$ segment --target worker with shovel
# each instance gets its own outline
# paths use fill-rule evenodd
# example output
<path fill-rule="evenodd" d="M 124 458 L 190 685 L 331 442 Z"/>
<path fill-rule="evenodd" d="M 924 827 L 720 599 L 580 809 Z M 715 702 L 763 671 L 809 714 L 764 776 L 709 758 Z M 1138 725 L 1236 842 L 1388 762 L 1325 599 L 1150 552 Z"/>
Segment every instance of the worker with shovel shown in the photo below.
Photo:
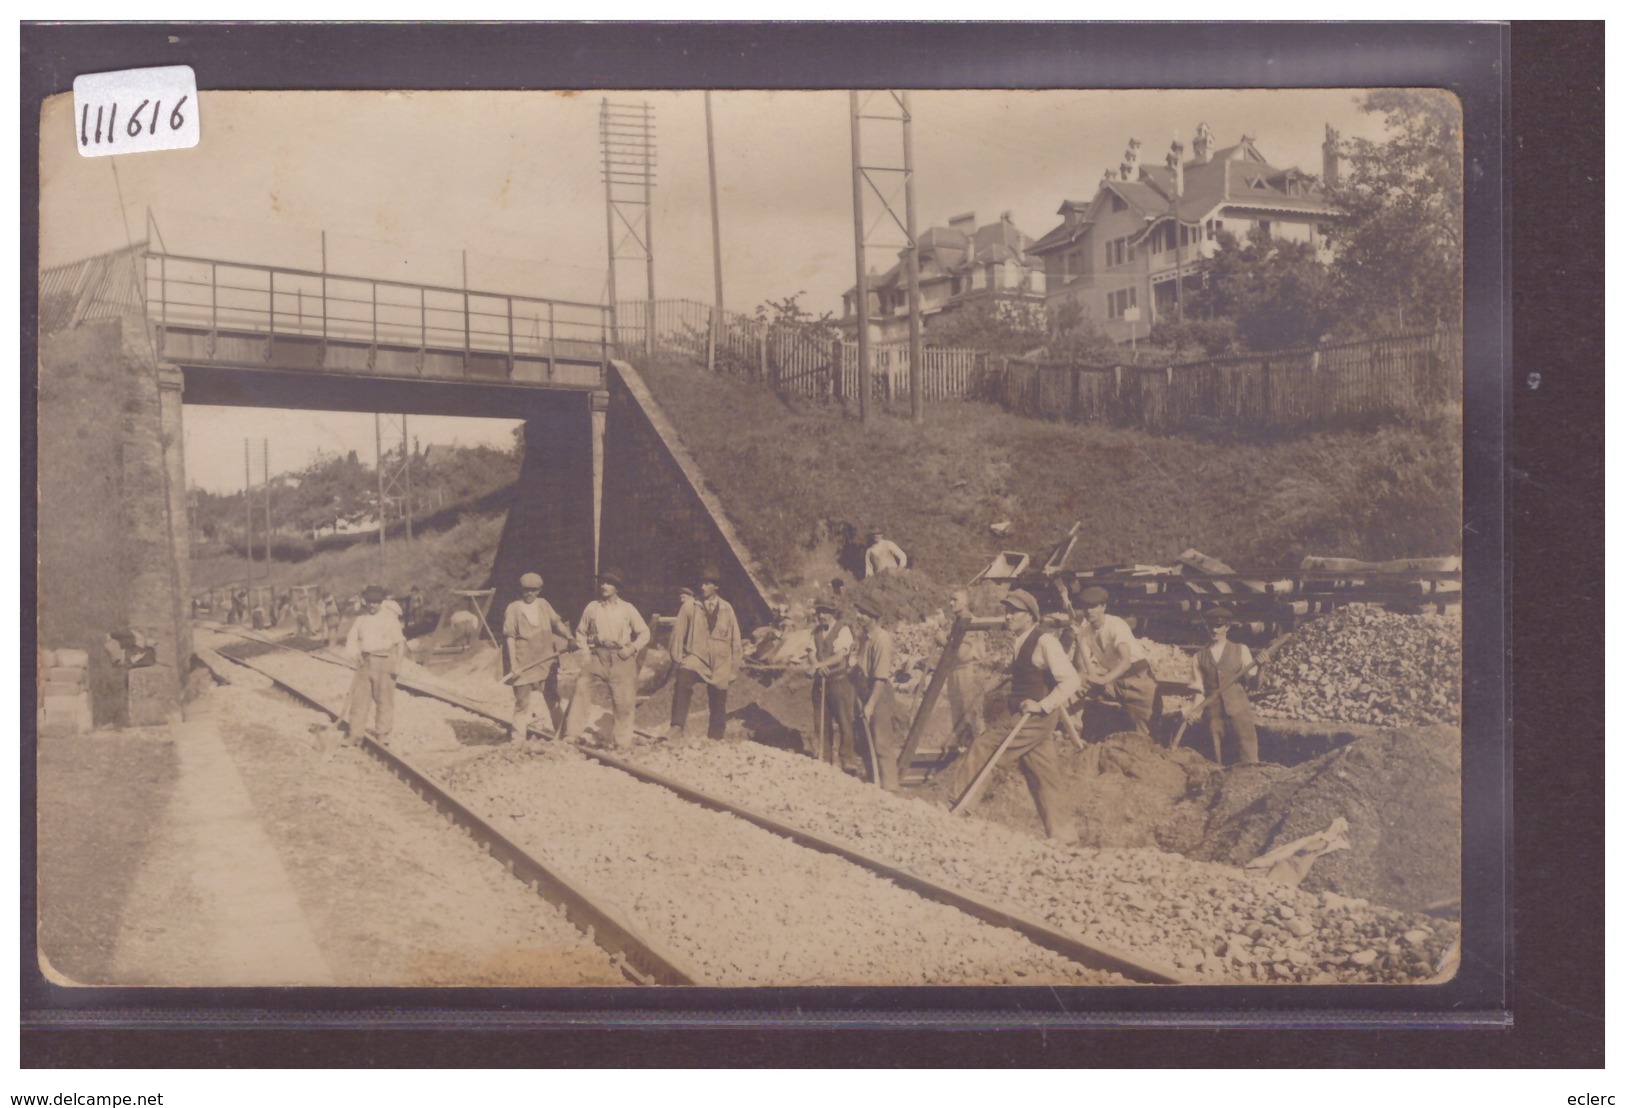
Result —
<path fill-rule="evenodd" d="M 1227 730 L 1234 737 L 1242 765 L 1259 763 L 1258 742 L 1247 686 L 1256 684 L 1257 675 L 1253 667 L 1268 660 L 1269 650 L 1261 650 L 1256 660 L 1247 645 L 1230 641 L 1229 635 L 1234 613 L 1221 605 L 1205 612 L 1203 617 L 1208 632 L 1209 644 L 1197 652 L 1194 661 L 1196 678 L 1205 697 L 1186 711 L 1186 723 L 1193 723 L 1204 715 L 1212 736 L 1216 760 L 1222 765 L 1222 743 Z"/>
<path fill-rule="evenodd" d="M 1150 722 L 1155 712 L 1157 686 L 1145 648 L 1122 618 L 1106 612 L 1108 595 L 1105 589 L 1093 585 L 1082 592 L 1080 599 L 1085 618 L 1077 628 L 1077 668 L 1091 693 L 1113 696 L 1129 718 L 1135 730 L 1142 734 L 1150 734 Z"/>
<path fill-rule="evenodd" d="M 856 692 L 849 675 L 854 647 L 854 638 L 851 630 L 841 619 L 840 609 L 833 603 L 821 602 L 815 605 L 816 624 L 813 630 L 809 672 L 813 679 L 814 741 L 814 756 L 853 772 L 862 772 L 854 751 L 853 733 Z"/>
<path fill-rule="evenodd" d="M 581 739 L 591 720 L 595 691 L 601 688 L 608 697 L 613 714 L 612 744 L 625 750 L 633 744 L 639 653 L 650 643 L 650 629 L 635 607 L 618 595 L 624 580 L 617 570 L 608 569 L 599 574 L 599 598 L 586 605 L 576 630 L 576 646 L 586 653 L 566 715 L 565 738 L 573 742 Z"/>
<path fill-rule="evenodd" d="M 1062 709 L 1080 689 L 1079 675 L 1057 637 L 1040 626 L 1037 600 L 1025 590 L 1013 590 L 1003 599 L 1005 627 L 1017 640 L 1010 671 L 1009 710 L 1018 720 L 1004 736 L 994 730 L 984 731 L 949 771 L 948 780 L 956 811 L 962 811 L 974 804 L 996 761 L 1009 757 L 1017 758 L 1032 787 L 1039 816 L 1050 839 L 1064 843 L 1076 841 L 1077 829 L 1060 793 L 1061 764 L 1054 735 Z"/>
<path fill-rule="evenodd" d="M 524 738 L 528 733 L 534 715 L 531 705 L 533 692 L 539 684 L 553 733 L 560 734 L 564 720 L 564 709 L 561 701 L 558 682 L 559 658 L 564 646 L 572 641 L 572 630 L 540 592 L 544 582 L 540 574 L 527 571 L 519 580 L 520 598 L 510 603 L 505 610 L 503 629 L 508 655 L 508 674 L 505 680 L 513 686 L 514 710 L 510 731 L 511 738 Z"/>

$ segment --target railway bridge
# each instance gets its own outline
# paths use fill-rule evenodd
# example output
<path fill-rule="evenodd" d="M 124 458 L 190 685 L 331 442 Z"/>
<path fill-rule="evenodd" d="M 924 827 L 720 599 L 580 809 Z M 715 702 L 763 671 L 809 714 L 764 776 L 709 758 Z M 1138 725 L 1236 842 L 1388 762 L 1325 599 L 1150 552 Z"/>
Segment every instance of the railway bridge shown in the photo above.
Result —
<path fill-rule="evenodd" d="M 106 632 L 130 626 L 156 638 L 165 677 L 143 676 L 159 693 L 129 707 L 133 722 L 157 722 L 175 709 L 190 656 L 184 404 L 523 419 L 526 457 L 489 581 L 504 605 L 519 573 L 534 567 L 548 577 L 548 593 L 568 619 L 591 597 L 596 566 L 615 563 L 634 579 L 628 595 L 646 611 L 666 610 L 677 583 L 711 562 L 731 577 L 741 617 L 752 624 L 767 616 L 765 598 L 743 550 L 636 374 L 618 355 L 614 314 L 610 306 L 513 293 L 453 288 L 172 253 L 141 245 L 41 272 L 39 306 L 39 645 L 88 649 L 95 658 Z M 117 676 L 96 665 L 91 680 L 98 721 L 117 717 L 123 694 Z"/>

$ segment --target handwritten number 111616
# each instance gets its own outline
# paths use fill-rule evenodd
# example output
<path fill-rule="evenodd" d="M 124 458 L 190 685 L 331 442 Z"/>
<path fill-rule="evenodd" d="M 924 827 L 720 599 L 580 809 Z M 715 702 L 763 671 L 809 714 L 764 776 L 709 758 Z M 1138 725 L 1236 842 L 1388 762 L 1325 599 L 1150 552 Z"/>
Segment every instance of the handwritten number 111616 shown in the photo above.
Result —
<path fill-rule="evenodd" d="M 120 105 L 114 101 L 110 106 L 97 105 L 93 125 L 90 116 L 90 103 L 82 105 L 80 135 L 81 147 L 105 142 L 112 146 L 118 136 L 120 123 Z M 143 100 L 127 113 L 123 123 L 124 135 L 130 139 L 138 138 L 144 133 L 150 136 L 158 134 L 162 109 L 162 100 Z M 189 96 L 183 94 L 167 114 L 167 125 L 171 131 L 179 131 L 186 123 L 183 111 Z"/>

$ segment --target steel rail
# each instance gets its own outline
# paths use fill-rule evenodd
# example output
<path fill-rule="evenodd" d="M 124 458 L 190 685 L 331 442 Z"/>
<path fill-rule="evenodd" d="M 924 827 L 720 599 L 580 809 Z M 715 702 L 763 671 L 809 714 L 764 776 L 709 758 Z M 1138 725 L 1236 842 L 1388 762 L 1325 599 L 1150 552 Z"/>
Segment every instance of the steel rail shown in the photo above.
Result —
<path fill-rule="evenodd" d="M 542 862 L 519 845 L 512 823 L 500 817 L 479 815 L 424 772 L 365 735 L 359 739 L 360 748 L 391 771 L 444 816 L 471 835 L 494 858 L 541 897 L 563 911 L 566 918 L 606 953 L 629 980 L 636 984 L 695 985 L 705 980 L 701 974 L 638 930 L 634 924 L 593 894 L 577 879 L 551 864 Z M 216 673 L 215 659 L 224 658 L 258 672 L 286 691 L 337 721 L 339 715 L 317 697 L 254 662 L 213 651 L 199 651 L 199 658 Z"/>
<path fill-rule="evenodd" d="M 1035 944 L 1092 969 L 1118 973 L 1137 982 L 1156 984 L 1189 983 L 1175 969 L 1069 933 L 1035 918 L 1016 906 L 989 900 L 962 888 L 938 882 L 865 853 L 850 844 L 790 825 L 741 805 L 737 805 L 603 751 L 583 746 L 578 749 L 587 757 L 644 782 L 662 787 L 701 807 L 728 814 L 809 849 L 843 858 L 927 899 L 958 909 L 983 922 L 1016 931 Z M 509 719 L 463 696 L 397 678 L 397 684 L 500 723 L 509 724 Z M 552 732 L 532 725 L 528 732 L 546 738 L 555 738 Z M 330 656 L 306 655 L 336 665 L 345 664 Z M 267 637 L 243 636 L 281 646 Z"/>

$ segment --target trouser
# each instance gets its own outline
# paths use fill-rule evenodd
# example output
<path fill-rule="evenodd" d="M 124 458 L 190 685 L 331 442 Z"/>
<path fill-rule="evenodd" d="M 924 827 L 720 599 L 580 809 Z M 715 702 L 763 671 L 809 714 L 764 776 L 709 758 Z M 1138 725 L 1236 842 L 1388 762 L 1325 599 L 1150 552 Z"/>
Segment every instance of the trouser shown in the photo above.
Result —
<path fill-rule="evenodd" d="M 866 718 L 864 724 L 868 743 L 878 769 L 880 786 L 889 791 L 897 791 L 899 770 L 897 762 L 901 751 L 901 743 L 895 728 L 895 697 L 891 682 L 883 681 L 880 686 L 872 716 Z M 861 710 L 862 704 L 867 703 L 871 687 L 866 676 L 854 669 L 851 673 L 852 685 Z"/>
<path fill-rule="evenodd" d="M 824 733 L 815 736 L 815 758 L 847 764 L 856 760 L 853 738 L 856 691 L 848 675 L 843 673 L 816 677 L 813 684 L 813 695 L 815 707 L 815 721 L 823 723 Z"/>
<path fill-rule="evenodd" d="M 336 620 L 326 622 L 326 628 L 329 648 L 335 648 L 338 644 L 340 625 L 340 621 Z"/>
<path fill-rule="evenodd" d="M 585 731 L 590 719 L 596 690 L 602 689 L 608 698 L 614 715 L 613 739 L 617 746 L 628 746 L 632 743 L 636 702 L 637 658 L 619 658 L 614 651 L 596 648 L 589 652 L 581 667 L 565 719 L 565 737 L 572 741 L 580 738 Z"/>
<path fill-rule="evenodd" d="M 950 674 L 947 686 L 950 705 L 954 720 L 953 736 L 957 736 L 962 728 L 968 730 L 973 740 L 982 735 L 986 728 L 983 700 L 985 691 L 978 680 L 975 670 L 970 665 L 959 665 Z"/>
<path fill-rule="evenodd" d="M 556 736 L 561 732 L 564 722 L 564 709 L 560 699 L 557 662 L 537 670 L 532 670 L 529 675 L 544 674 L 539 679 L 514 686 L 514 710 L 512 726 L 516 734 L 523 735 L 528 729 L 528 724 L 533 718 L 531 704 L 533 691 L 540 687 L 542 699 L 547 710 L 552 730 Z"/>
<path fill-rule="evenodd" d="M 1132 671 L 1104 688 L 1105 692 L 1116 699 L 1128 716 L 1136 732 L 1143 734 L 1150 734 L 1150 722 L 1154 714 L 1157 685 L 1148 667 L 1137 672 Z"/>
<path fill-rule="evenodd" d="M 1069 842 L 1077 838 L 1076 825 L 1063 800 L 1060 789 L 1061 765 L 1054 733 L 1059 721 L 1059 711 L 1029 719 L 1008 746 L 1001 762 L 1017 759 L 1033 791 L 1038 813 L 1049 838 Z M 955 801 L 962 797 L 1008 733 L 1008 728 L 985 730 L 950 769 L 948 776 L 951 797 Z M 1011 710 L 1019 714 L 1018 705 Z"/>
<path fill-rule="evenodd" d="M 719 686 L 708 683 L 695 671 L 679 666 L 676 672 L 670 722 L 674 729 L 684 729 L 689 712 L 695 685 L 704 683 L 707 691 L 709 716 L 707 735 L 713 739 L 724 739 L 727 708 L 728 686 Z"/>
<path fill-rule="evenodd" d="M 376 702 L 375 731 L 379 738 L 387 737 L 392 727 L 395 680 L 394 662 L 389 656 L 364 654 L 356 668 L 350 691 L 346 719 L 347 726 L 352 739 L 358 739 L 363 734 L 370 706 Z"/>
<path fill-rule="evenodd" d="M 1257 733 L 1250 709 L 1244 713 L 1230 713 L 1217 704 L 1207 710 L 1207 720 L 1210 733 L 1213 738 L 1215 752 L 1223 751 L 1226 729 L 1235 737 L 1234 747 L 1239 748 L 1239 763 L 1244 764 L 1255 764 L 1259 762 Z M 1220 754 L 1220 764 L 1224 763 Z"/>

